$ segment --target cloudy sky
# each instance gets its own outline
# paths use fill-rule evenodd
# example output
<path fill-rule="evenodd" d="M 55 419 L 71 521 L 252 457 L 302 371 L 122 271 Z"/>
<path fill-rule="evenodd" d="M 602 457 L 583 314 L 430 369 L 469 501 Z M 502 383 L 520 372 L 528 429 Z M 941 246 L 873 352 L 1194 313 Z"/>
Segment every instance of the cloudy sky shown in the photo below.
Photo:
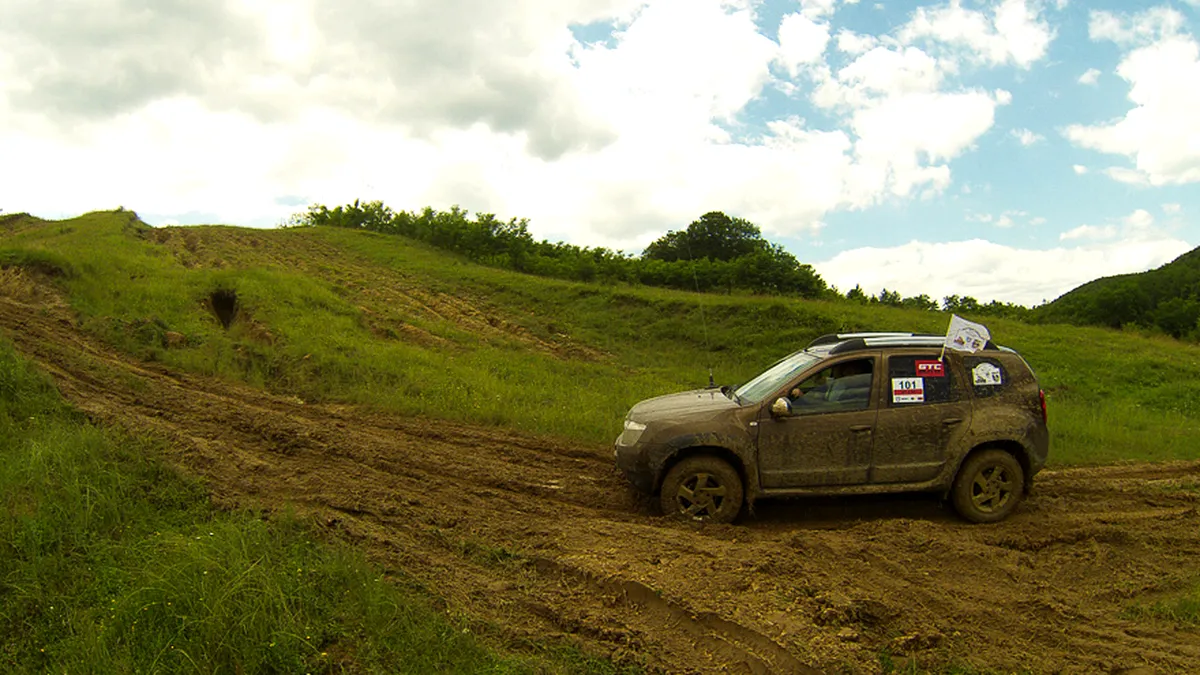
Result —
<path fill-rule="evenodd" d="M 855 285 L 940 297 L 951 293 L 1035 305 L 1096 277 L 1153 268 L 1200 244 L 1200 0 L 1025 0 L 921 2 L 821 0 L 96 0 L 3 0 L 0 4 L 0 209 L 57 218 L 123 205 L 153 224 L 227 223 L 268 228 L 309 204 L 378 199 L 397 209 L 461 207 L 529 219 L 535 237 L 634 252 L 712 209 L 748 219 L 843 291 Z"/>

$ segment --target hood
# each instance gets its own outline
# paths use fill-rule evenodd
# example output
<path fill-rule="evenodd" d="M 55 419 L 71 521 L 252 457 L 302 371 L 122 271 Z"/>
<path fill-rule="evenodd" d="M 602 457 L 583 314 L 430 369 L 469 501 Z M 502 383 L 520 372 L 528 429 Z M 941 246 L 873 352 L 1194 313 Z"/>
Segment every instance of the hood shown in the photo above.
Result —
<path fill-rule="evenodd" d="M 699 389 L 656 397 L 639 402 L 630 410 L 629 418 L 642 423 L 707 411 L 712 412 L 739 408 L 738 404 L 723 394 L 720 389 Z"/>

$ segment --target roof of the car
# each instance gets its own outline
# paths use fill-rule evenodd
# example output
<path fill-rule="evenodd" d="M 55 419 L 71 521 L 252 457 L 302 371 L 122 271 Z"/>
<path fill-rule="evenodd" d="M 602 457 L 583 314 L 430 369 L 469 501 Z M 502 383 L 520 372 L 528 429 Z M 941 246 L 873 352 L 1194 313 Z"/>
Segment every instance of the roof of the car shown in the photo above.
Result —
<path fill-rule="evenodd" d="M 894 332 L 867 332 L 830 334 L 822 335 L 811 342 L 806 349 L 831 355 L 868 349 L 918 347 L 943 347 L 945 340 L 945 335 L 892 331 Z M 983 349 L 1002 349 L 1010 352 L 989 340 Z"/>

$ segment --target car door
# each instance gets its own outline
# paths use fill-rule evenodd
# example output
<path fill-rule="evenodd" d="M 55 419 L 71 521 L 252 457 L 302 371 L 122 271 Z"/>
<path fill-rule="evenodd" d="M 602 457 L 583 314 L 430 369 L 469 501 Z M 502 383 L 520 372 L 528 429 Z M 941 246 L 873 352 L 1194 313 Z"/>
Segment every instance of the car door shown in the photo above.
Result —
<path fill-rule="evenodd" d="M 886 394 L 880 401 L 874 437 L 872 470 L 870 480 L 874 483 L 920 482 L 930 480 L 939 475 L 948 460 L 949 450 L 970 428 L 971 404 L 963 389 L 961 374 L 952 367 L 950 359 L 936 352 L 924 354 L 893 354 L 886 357 Z"/>
<path fill-rule="evenodd" d="M 789 387 L 781 395 L 800 390 L 804 393 L 793 398 L 792 413 L 772 416 L 768 399 L 758 419 L 758 462 L 760 483 L 764 489 L 795 488 L 866 483 L 871 468 L 872 438 L 878 394 L 876 367 L 877 357 L 860 357 L 832 363 Z M 829 373 L 839 366 L 856 365 L 866 369 L 865 373 L 845 376 L 843 381 L 851 384 L 850 388 L 843 386 Z"/>

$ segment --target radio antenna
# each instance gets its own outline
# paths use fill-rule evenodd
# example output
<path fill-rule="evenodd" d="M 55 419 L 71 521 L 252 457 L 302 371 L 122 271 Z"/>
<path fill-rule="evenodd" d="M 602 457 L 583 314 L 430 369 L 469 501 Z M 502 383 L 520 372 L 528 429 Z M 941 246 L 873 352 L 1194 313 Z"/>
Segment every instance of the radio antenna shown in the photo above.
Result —
<path fill-rule="evenodd" d="M 707 366 L 709 378 L 708 387 L 715 388 L 712 360 L 712 355 L 707 328 L 703 298 L 698 298 L 697 301 L 701 316 Z M 692 269 L 695 289 L 697 294 L 701 295 L 696 268 L 696 261 L 692 252 L 690 233 L 685 239 L 687 246 Z"/>

